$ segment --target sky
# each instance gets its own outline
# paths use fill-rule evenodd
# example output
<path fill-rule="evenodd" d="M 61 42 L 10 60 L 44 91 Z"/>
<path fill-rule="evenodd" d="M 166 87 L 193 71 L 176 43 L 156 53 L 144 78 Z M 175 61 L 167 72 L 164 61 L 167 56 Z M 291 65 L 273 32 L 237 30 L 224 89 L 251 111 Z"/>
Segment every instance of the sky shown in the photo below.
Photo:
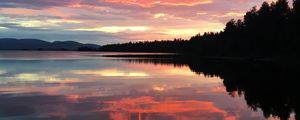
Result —
<path fill-rule="evenodd" d="M 71 40 L 85 43 L 108 44 L 132 41 L 151 40 L 164 40 L 178 38 L 188 39 L 192 36 L 198 33 L 219 31 L 223 29 L 227 21 L 233 18 L 237 19 L 242 18 L 245 12 L 249 10 L 254 6 L 260 6 L 264 0 L 0 0 L 0 38 L 32 38 L 41 39 L 49 41 L 62 41 Z"/>

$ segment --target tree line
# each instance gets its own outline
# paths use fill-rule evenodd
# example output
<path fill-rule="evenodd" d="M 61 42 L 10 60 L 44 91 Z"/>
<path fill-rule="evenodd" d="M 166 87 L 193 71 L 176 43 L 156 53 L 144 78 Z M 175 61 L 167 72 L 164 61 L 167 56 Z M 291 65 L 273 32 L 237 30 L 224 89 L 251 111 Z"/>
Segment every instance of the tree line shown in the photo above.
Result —
<path fill-rule="evenodd" d="M 180 39 L 175 39 L 173 40 L 167 40 L 157 41 L 159 40 L 151 41 L 147 41 L 131 42 L 119 44 L 114 44 L 102 46 L 100 49 L 102 51 L 112 51 L 119 52 L 117 51 L 128 52 L 164 52 L 175 53 L 180 52 L 180 53 L 188 51 L 189 45 L 189 41 L 188 40 Z"/>
<path fill-rule="evenodd" d="M 244 57 L 266 57 L 289 56 L 300 56 L 300 41 L 298 37 L 300 33 L 298 29 L 300 28 L 300 4 L 299 0 L 294 0 L 292 9 L 289 5 L 287 0 L 278 0 L 278 1 L 270 3 L 265 2 L 259 7 L 261 8 L 254 7 L 244 15 L 244 18 L 236 20 L 233 19 L 226 23 L 224 30 L 219 32 L 207 32 L 203 34 L 198 34 L 192 37 L 188 40 L 179 39 L 163 41 L 158 41 L 132 42 L 120 44 L 114 44 L 102 46 L 99 50 L 104 51 L 113 51 L 136 52 L 166 52 L 187 53 L 191 53 L 203 56 L 221 56 Z"/>

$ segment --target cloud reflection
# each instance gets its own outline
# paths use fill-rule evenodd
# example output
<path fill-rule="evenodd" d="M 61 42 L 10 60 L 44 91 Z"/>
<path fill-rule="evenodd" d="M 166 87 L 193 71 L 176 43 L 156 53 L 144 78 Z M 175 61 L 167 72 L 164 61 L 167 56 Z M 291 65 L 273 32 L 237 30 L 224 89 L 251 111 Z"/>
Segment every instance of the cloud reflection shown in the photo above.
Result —
<path fill-rule="evenodd" d="M 51 52 L 47 57 L 62 59 L 21 60 L 23 58 L 11 58 L 11 60 L 0 60 L 1 71 L 4 75 L 0 75 L 0 119 L 14 120 L 17 119 L 39 120 L 44 119 L 57 120 L 127 120 L 131 119 L 158 120 L 227 120 L 235 119 L 238 120 L 263 119 L 263 112 L 255 113 L 248 109 L 243 99 L 231 98 L 227 93 L 222 85 L 222 78 L 195 74 L 186 66 L 178 66 L 141 63 L 129 64 L 125 62 L 115 61 L 104 59 L 90 59 L 91 56 L 98 56 L 100 53 L 88 53 L 88 55 L 81 53 L 59 52 Z M 21 51 L 18 55 L 25 56 L 29 59 L 38 58 L 46 55 L 37 54 L 30 52 L 34 56 L 30 56 Z M 74 58 L 74 56 L 78 56 L 78 60 L 68 60 Z M 64 53 L 68 56 L 61 57 Z"/>
<path fill-rule="evenodd" d="M 61 81 L 56 77 L 58 76 L 53 75 L 49 75 L 34 73 L 22 73 L 15 75 L 15 78 L 20 80 L 23 81 L 41 81 L 50 82 L 54 82 Z"/>
<path fill-rule="evenodd" d="M 0 68 L 0 76 L 7 73 L 5 70 L 1 70 Z"/>
<path fill-rule="evenodd" d="M 98 111 L 101 112 L 105 111 L 107 112 L 111 112 L 110 117 L 114 120 L 130 120 L 134 114 L 137 114 L 139 120 L 142 119 L 148 120 L 153 119 L 151 115 L 152 114 L 158 113 L 162 114 L 167 114 L 167 116 L 177 120 L 184 118 L 192 118 L 189 114 L 185 114 L 183 113 L 194 112 L 198 113 L 200 112 L 203 114 L 193 116 L 199 119 L 203 118 L 207 118 L 207 116 L 201 116 L 204 114 L 208 114 L 222 117 L 226 120 L 230 120 L 235 119 L 235 117 L 231 115 L 230 115 L 225 111 L 218 108 L 211 102 L 206 101 L 184 100 L 186 101 L 168 100 L 164 100 L 160 101 L 156 100 L 152 97 L 148 96 L 140 96 L 142 97 L 134 98 L 124 98 L 118 101 L 105 101 L 104 104 L 105 108 L 99 108 Z M 210 117 L 213 118 L 215 117 Z"/>
<path fill-rule="evenodd" d="M 92 75 L 96 76 L 113 77 L 146 77 L 150 75 L 144 72 L 136 71 L 128 71 L 117 69 L 102 69 L 100 70 L 76 70 L 70 71 L 71 73 L 81 75 Z"/>

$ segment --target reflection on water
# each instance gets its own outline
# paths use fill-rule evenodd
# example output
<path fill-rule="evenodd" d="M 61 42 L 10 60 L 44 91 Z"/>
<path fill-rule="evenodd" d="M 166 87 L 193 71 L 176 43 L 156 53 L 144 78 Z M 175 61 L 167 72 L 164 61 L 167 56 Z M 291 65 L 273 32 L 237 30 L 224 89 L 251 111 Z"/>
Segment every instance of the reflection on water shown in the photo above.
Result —
<path fill-rule="evenodd" d="M 105 107 L 100 109 L 99 111 L 106 111 L 111 112 L 110 117 L 117 120 L 122 119 L 126 119 L 131 118 L 132 114 L 136 115 L 137 119 L 163 119 L 161 118 L 168 119 L 226 119 L 230 120 L 235 119 L 235 116 L 230 114 L 223 110 L 216 107 L 213 103 L 208 101 L 188 100 L 159 100 L 161 101 L 156 100 L 152 97 L 146 96 L 135 98 L 127 98 L 115 101 L 108 101 L 104 102 Z M 168 116 L 160 116 L 166 114 Z M 214 118 L 214 116 L 220 116 L 219 117 Z M 155 116 L 155 114 L 162 114 Z"/>
<path fill-rule="evenodd" d="M 0 52 L 0 120 L 46 120 L 50 119 L 69 120 L 203 120 L 242 120 L 263 119 L 267 118 L 272 119 L 280 118 L 284 119 L 288 118 L 293 119 L 298 118 L 298 89 L 295 81 L 297 73 L 295 70 L 289 71 L 291 69 L 271 65 L 249 64 L 234 62 L 224 62 L 190 59 L 175 58 L 169 59 L 161 59 L 157 58 L 153 59 L 124 59 L 104 58 L 100 56 L 105 53 L 89 52 L 22 52 L 11 51 L 7 52 Z"/>
<path fill-rule="evenodd" d="M 187 66 L 194 72 L 200 75 L 211 76 L 209 77 L 217 76 L 221 78 L 228 94 L 234 97 L 244 96 L 244 98 L 248 106 L 255 111 L 262 110 L 265 117 L 269 118 L 273 117 L 283 119 L 299 119 L 299 95 L 298 91 L 300 90 L 297 79 L 300 72 L 297 66 L 289 66 L 277 64 L 268 63 L 264 62 L 256 63 L 244 61 L 235 61 L 195 59 L 191 59 L 177 57 L 173 59 L 122 59 L 130 63 L 152 64 L 167 64 L 177 66 Z"/>

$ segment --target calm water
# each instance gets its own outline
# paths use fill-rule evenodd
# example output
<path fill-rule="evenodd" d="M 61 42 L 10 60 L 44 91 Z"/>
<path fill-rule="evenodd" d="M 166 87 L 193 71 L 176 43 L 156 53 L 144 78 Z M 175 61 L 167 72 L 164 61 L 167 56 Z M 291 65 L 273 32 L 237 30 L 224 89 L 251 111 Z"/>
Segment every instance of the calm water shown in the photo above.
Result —
<path fill-rule="evenodd" d="M 212 64 L 213 67 L 189 63 L 182 61 L 171 61 L 174 59 L 118 59 L 101 57 L 104 53 L 92 52 L 58 52 L 2 51 L 0 54 L 0 120 L 110 120 L 238 120 L 269 119 L 274 119 L 285 113 L 283 109 L 276 110 L 276 106 L 281 107 L 279 103 L 274 103 L 275 107 L 271 105 L 273 101 L 267 102 L 271 107 L 266 107 L 256 95 L 260 97 L 264 96 L 274 100 L 283 98 L 284 97 L 274 98 L 267 92 L 263 95 L 259 94 L 247 89 L 250 87 L 236 81 L 231 84 L 230 80 L 237 80 L 240 78 L 230 76 L 229 73 L 222 73 L 221 70 L 215 70 L 214 67 L 219 68 L 217 64 Z M 285 114 L 291 115 L 290 119 L 294 119 L 294 115 L 295 107 L 288 103 L 279 102 L 286 106 L 291 105 L 289 112 Z M 259 84 L 253 83 L 255 88 L 266 84 Z M 242 73 L 232 73 L 238 76 Z M 256 76 L 250 76 L 252 78 L 260 78 Z M 230 70 L 224 70 L 228 72 L 233 72 Z M 106 54 L 117 54 L 115 53 L 105 53 Z M 265 79 L 266 77 L 259 75 Z"/>

